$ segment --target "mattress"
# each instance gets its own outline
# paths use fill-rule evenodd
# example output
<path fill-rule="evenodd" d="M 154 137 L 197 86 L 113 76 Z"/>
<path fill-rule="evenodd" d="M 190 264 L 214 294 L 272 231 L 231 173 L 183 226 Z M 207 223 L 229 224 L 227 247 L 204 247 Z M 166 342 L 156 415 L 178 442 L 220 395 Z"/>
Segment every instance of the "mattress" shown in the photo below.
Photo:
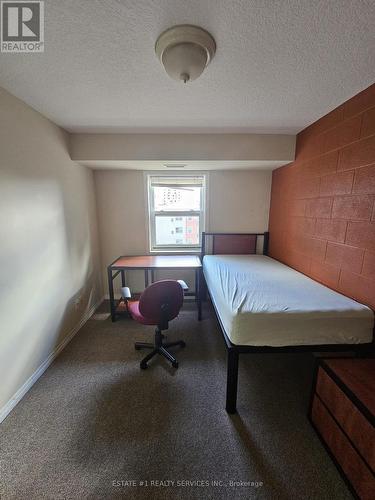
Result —
<path fill-rule="evenodd" d="M 236 345 L 280 347 L 284 346 L 338 344 L 353 344 L 368 343 L 372 341 L 374 321 L 374 313 L 370 308 L 326 287 L 285 265 L 269 257 L 261 255 L 206 255 L 203 260 L 203 270 L 211 298 L 225 332 L 230 341 Z"/>

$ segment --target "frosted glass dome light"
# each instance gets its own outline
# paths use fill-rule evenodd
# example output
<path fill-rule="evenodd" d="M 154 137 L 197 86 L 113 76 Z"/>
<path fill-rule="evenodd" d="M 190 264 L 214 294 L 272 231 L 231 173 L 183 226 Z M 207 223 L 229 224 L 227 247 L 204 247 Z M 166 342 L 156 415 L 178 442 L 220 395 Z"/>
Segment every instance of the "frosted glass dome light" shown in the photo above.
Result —
<path fill-rule="evenodd" d="M 155 52 L 166 71 L 169 76 L 175 80 L 186 83 L 194 80 L 200 76 L 215 54 L 216 48 L 216 43 L 212 36 L 206 31 L 200 27 L 189 25 L 177 25 L 163 32 L 159 37 L 155 46 Z"/>

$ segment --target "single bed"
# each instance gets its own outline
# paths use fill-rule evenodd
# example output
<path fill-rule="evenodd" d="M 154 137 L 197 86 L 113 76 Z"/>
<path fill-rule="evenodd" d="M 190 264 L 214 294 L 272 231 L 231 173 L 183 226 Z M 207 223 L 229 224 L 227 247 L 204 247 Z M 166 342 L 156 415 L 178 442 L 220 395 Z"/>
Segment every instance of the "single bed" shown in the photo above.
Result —
<path fill-rule="evenodd" d="M 202 242 L 202 251 L 203 273 L 209 294 L 228 349 L 228 365 L 226 410 L 230 413 L 236 412 L 236 404 L 238 369 L 238 354 L 248 352 L 344 351 L 353 350 L 361 353 L 373 344 L 374 313 L 371 309 L 322 285 L 293 269 L 267 256 L 268 233 L 252 234 L 203 233 Z"/>

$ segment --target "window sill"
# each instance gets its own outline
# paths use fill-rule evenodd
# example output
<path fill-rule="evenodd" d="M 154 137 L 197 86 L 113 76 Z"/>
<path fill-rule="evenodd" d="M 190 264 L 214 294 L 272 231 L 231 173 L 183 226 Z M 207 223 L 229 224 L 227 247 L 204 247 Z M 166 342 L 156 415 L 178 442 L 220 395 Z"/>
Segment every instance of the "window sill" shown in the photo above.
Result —
<path fill-rule="evenodd" d="M 159 255 L 180 254 L 192 254 L 199 255 L 201 254 L 201 250 L 202 249 L 199 248 L 195 249 L 177 249 L 169 250 L 163 249 L 151 250 L 149 251 L 150 255 Z"/>

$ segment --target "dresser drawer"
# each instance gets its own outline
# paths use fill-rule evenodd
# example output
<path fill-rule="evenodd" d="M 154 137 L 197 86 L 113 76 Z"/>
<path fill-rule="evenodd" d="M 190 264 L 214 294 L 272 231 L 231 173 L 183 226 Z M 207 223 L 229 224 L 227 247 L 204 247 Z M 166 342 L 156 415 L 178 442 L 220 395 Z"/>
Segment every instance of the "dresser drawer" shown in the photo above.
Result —
<path fill-rule="evenodd" d="M 350 442 L 319 399 L 316 393 L 314 396 L 311 415 L 312 421 L 322 438 L 325 442 L 356 492 L 362 500 L 373 500 L 375 489 L 375 478 L 360 456 L 353 447 Z"/>
<path fill-rule="evenodd" d="M 316 391 L 322 400 L 350 439 L 372 470 L 375 471 L 375 428 L 365 417 L 327 373 L 322 367 L 319 367 L 316 387 Z"/>

